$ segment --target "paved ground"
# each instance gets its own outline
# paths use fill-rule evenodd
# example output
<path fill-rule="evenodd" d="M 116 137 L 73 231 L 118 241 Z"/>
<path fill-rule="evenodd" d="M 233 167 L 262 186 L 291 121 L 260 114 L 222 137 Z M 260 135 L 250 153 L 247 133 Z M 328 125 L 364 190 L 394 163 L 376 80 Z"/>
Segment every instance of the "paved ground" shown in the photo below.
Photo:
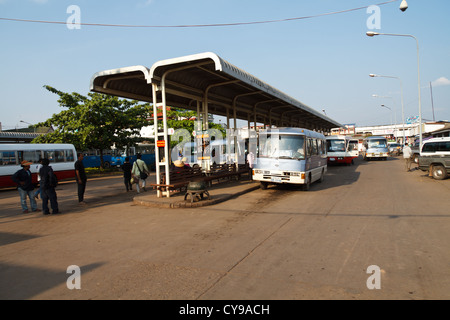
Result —
<path fill-rule="evenodd" d="M 88 181 L 86 207 L 76 204 L 76 185 L 72 182 L 60 185 L 57 191 L 64 214 L 55 216 L 21 215 L 17 191 L 0 191 L 0 299 L 236 299 L 450 299 L 450 231 L 449 198 L 450 180 L 434 181 L 418 170 L 410 173 L 403 172 L 403 162 L 395 158 L 386 161 L 358 162 L 352 167 L 330 167 L 324 183 L 313 185 L 308 192 L 286 187 L 273 187 L 266 190 L 255 190 L 213 205 L 196 208 L 171 209 L 142 205 L 135 201 L 136 193 L 125 193 L 120 176 Z M 81 290 L 68 290 L 66 281 L 70 275 L 65 272 L 71 264 L 81 267 Z M 370 265 L 379 266 L 381 289 L 368 290 L 367 281 L 372 274 L 366 272 Z M 241 183 L 210 191 L 213 196 L 247 190 L 252 185 Z M 150 192 L 139 196 L 139 202 L 155 195 Z"/>

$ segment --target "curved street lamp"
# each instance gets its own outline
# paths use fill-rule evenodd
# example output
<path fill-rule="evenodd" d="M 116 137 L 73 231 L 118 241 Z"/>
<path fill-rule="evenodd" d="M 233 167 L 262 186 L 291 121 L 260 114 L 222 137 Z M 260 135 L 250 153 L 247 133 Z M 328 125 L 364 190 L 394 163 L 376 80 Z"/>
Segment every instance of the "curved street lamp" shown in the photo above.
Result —
<path fill-rule="evenodd" d="M 420 74 L 420 69 L 419 48 L 419 44 L 418 40 L 415 36 L 407 34 L 399 34 L 381 33 L 370 31 L 369 31 L 365 34 L 370 37 L 371 37 L 379 35 L 396 36 L 405 37 L 410 37 L 416 40 L 417 52 L 417 57 L 418 79 L 418 89 L 419 111 L 419 150 L 421 150 L 422 146 L 422 121 L 421 100 L 421 95 Z"/>
<path fill-rule="evenodd" d="M 393 123 L 393 118 L 392 113 L 393 115 L 393 110 L 389 107 L 383 104 L 380 106 L 388 109 L 391 111 L 391 126 Z M 394 131 L 395 133 L 395 128 Z"/>
<path fill-rule="evenodd" d="M 36 127 L 34 127 L 34 125 L 28 122 L 21 120 L 20 121 L 20 122 L 25 123 L 33 127 L 35 134 L 36 132 Z"/>

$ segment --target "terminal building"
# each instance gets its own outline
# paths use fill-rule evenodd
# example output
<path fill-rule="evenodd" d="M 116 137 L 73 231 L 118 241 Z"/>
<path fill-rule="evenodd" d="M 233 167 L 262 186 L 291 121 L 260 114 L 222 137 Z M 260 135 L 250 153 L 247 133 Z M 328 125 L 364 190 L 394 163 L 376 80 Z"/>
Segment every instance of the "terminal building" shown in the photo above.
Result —
<path fill-rule="evenodd" d="M 412 123 L 406 124 L 405 124 L 364 126 L 348 125 L 338 128 L 333 128 L 331 131 L 331 135 L 351 135 L 362 136 L 373 135 L 384 136 L 393 141 L 403 144 L 404 142 L 413 143 L 420 133 L 419 123 Z M 450 137 L 450 122 L 446 121 L 429 121 L 422 123 L 422 134 L 424 138 L 433 137 Z"/>

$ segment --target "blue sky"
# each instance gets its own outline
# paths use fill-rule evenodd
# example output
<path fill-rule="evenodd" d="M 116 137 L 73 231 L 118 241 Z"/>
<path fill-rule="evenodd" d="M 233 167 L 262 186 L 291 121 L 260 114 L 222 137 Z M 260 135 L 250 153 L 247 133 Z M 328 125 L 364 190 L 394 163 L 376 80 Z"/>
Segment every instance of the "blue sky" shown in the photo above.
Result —
<path fill-rule="evenodd" d="M 318 111 L 324 110 L 329 117 L 343 124 L 354 123 L 359 126 L 391 123 L 391 118 L 401 124 L 401 107 L 400 82 L 394 79 L 369 77 L 370 73 L 400 77 L 404 86 L 405 117 L 418 115 L 418 89 L 416 43 L 412 38 L 383 36 L 366 37 L 367 23 L 374 16 L 365 9 L 355 11 L 286 22 L 223 27 L 179 28 L 127 28 L 88 26 L 82 25 L 80 29 L 69 29 L 66 24 L 48 24 L 0 20 L 1 51 L 0 94 L 1 122 L 4 129 L 27 126 L 20 120 L 30 123 L 43 121 L 62 110 L 57 103 L 57 96 L 44 89 L 45 84 L 66 92 L 88 93 L 90 80 L 93 74 L 103 70 L 135 65 L 151 66 L 159 60 L 210 51 Z M 71 15 L 66 9 L 71 5 L 79 6 L 81 23 L 163 26 L 230 23 L 273 20 L 317 15 L 378 4 L 388 0 L 316 0 L 312 1 L 300 0 L 119 0 L 0 0 L 0 18 L 9 18 L 66 22 Z M 450 120 L 450 22 L 450 0 L 408 0 L 409 9 L 405 12 L 398 10 L 401 0 L 380 6 L 379 23 L 380 28 L 372 31 L 384 33 L 411 34 L 419 39 L 422 95 L 422 115 L 424 119 L 433 119 L 430 89 L 432 81 L 435 120 Z M 383 108 L 382 104 L 390 107 L 395 113 Z M 375 98 L 371 95 L 376 95 L 389 98 Z"/>

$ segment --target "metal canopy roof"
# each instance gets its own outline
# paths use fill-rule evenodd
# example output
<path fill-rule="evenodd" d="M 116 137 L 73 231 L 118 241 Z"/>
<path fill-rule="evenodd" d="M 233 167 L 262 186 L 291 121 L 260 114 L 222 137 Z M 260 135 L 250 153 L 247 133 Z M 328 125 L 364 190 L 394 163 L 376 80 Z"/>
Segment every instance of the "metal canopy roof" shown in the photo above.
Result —
<path fill-rule="evenodd" d="M 161 83 L 165 84 L 165 93 L 166 105 L 193 110 L 197 110 L 198 102 L 202 103 L 204 112 L 236 119 L 247 120 L 271 125 L 299 127 L 324 131 L 341 126 L 338 122 L 296 100 L 226 61 L 213 53 L 209 52 L 171 59 L 156 62 L 150 69 L 143 66 L 136 66 L 121 68 L 99 72 L 93 75 L 90 86 L 90 91 L 153 103 L 152 90 L 152 84 L 157 85 L 157 95 L 161 95 Z"/>

